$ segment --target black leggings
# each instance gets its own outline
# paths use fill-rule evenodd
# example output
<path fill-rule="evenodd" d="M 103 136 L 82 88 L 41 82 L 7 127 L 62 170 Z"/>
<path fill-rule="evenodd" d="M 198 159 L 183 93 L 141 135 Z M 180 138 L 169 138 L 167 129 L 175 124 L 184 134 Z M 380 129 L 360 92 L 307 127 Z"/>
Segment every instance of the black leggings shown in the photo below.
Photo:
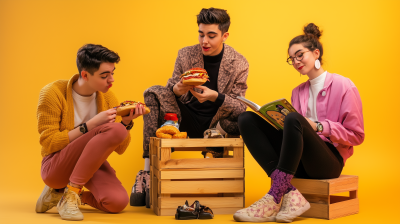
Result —
<path fill-rule="evenodd" d="M 322 140 L 303 116 L 298 113 L 289 113 L 285 119 L 284 126 L 284 130 L 278 131 L 267 122 L 256 114 L 252 112 L 244 112 L 239 117 L 238 123 L 240 132 L 247 147 L 254 158 L 267 174 L 270 176 L 275 169 L 294 175 L 299 178 L 316 179 L 327 179 L 339 177 L 343 168 L 343 159 L 335 147 L 331 144 Z"/>

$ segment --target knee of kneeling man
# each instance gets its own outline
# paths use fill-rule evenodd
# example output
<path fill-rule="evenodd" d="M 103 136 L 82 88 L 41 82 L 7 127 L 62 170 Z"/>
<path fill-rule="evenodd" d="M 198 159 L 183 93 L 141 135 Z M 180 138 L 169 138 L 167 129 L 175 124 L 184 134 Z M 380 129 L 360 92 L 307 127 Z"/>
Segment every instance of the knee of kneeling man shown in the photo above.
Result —
<path fill-rule="evenodd" d="M 110 213 L 118 213 L 124 210 L 124 208 L 128 205 L 129 201 L 129 198 L 127 194 L 125 195 L 120 195 L 117 197 L 113 197 L 111 201 L 105 206 Z"/>
<path fill-rule="evenodd" d="M 114 123 L 110 124 L 111 129 L 110 131 L 112 134 L 111 138 L 116 141 L 120 142 L 124 141 L 128 134 L 128 132 L 125 127 L 125 126 L 120 123 Z"/>

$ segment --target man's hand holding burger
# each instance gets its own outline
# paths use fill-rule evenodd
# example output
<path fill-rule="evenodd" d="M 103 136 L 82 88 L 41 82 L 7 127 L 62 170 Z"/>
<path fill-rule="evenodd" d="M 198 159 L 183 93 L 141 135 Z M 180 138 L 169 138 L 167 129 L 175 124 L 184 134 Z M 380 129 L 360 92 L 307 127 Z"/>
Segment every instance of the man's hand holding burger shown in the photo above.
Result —
<path fill-rule="evenodd" d="M 181 79 L 178 83 L 174 85 L 173 90 L 174 94 L 178 97 L 179 97 L 184 94 L 185 94 L 191 89 L 193 89 L 193 87 L 194 86 L 190 85 L 183 84 L 183 78 L 181 78 Z"/>
<path fill-rule="evenodd" d="M 204 86 L 197 86 L 194 88 L 201 89 L 202 91 L 202 93 L 199 93 L 195 91 L 192 89 L 190 89 L 190 92 L 197 98 L 200 103 L 202 103 L 208 100 L 212 102 L 215 102 L 218 96 L 218 92 L 215 91 Z"/>
<path fill-rule="evenodd" d="M 207 81 L 209 81 L 209 77 L 206 70 L 202 68 L 193 68 L 185 72 L 180 76 L 181 80 L 173 87 L 173 91 L 175 95 L 179 97 L 184 94 L 188 92 L 189 90 L 193 90 L 194 86 L 199 86 L 203 84 Z"/>
<path fill-rule="evenodd" d="M 134 108 L 136 109 L 131 109 L 130 113 L 126 116 L 122 116 L 122 121 L 125 125 L 129 125 L 133 119 L 135 119 L 140 116 L 144 115 L 146 111 L 144 106 L 141 104 L 137 104 L 138 105 Z"/>

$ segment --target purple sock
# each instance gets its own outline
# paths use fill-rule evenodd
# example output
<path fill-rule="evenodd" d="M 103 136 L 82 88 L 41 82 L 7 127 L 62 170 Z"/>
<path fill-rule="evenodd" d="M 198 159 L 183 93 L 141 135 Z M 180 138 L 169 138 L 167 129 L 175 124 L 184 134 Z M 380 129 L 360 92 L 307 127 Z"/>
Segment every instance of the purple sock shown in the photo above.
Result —
<path fill-rule="evenodd" d="M 271 178 L 273 181 L 270 191 L 267 193 L 275 198 L 274 199 L 275 203 L 280 203 L 281 199 L 282 198 L 284 194 L 288 193 L 289 191 L 296 190 L 296 189 L 290 182 L 293 177 L 293 175 L 289 174 L 286 173 L 277 169 L 271 174 Z"/>

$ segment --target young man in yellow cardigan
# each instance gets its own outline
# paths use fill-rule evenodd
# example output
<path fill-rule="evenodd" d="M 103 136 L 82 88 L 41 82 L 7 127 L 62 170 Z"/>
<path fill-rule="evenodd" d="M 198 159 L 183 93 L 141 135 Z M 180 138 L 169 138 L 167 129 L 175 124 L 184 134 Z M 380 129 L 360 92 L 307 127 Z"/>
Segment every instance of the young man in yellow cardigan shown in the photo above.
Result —
<path fill-rule="evenodd" d="M 36 212 L 41 213 L 45 212 L 56 205 L 61 218 L 67 220 L 83 220 L 83 215 L 78 208 L 79 204 L 83 203 L 107 212 L 114 213 L 122 211 L 128 203 L 129 199 L 126 191 L 117 177 L 114 170 L 107 161 L 108 156 L 114 151 L 120 154 L 124 153 L 130 142 L 129 130 L 134 126 L 132 120 L 144 114 L 144 107 L 140 106 L 130 112 L 129 116 L 117 117 L 115 107 L 119 105 L 119 101 L 109 89 L 112 87 L 115 64 L 119 62 L 120 58 L 118 54 L 100 45 L 88 44 L 79 49 L 76 60 L 79 73 L 75 75 L 69 80 L 59 80 L 45 86 L 41 91 L 37 110 L 38 128 L 40 135 L 41 153 L 43 157 L 41 171 L 42 178 L 46 185 L 36 204 Z M 89 191 L 84 192 L 80 191 L 84 185 Z"/>

